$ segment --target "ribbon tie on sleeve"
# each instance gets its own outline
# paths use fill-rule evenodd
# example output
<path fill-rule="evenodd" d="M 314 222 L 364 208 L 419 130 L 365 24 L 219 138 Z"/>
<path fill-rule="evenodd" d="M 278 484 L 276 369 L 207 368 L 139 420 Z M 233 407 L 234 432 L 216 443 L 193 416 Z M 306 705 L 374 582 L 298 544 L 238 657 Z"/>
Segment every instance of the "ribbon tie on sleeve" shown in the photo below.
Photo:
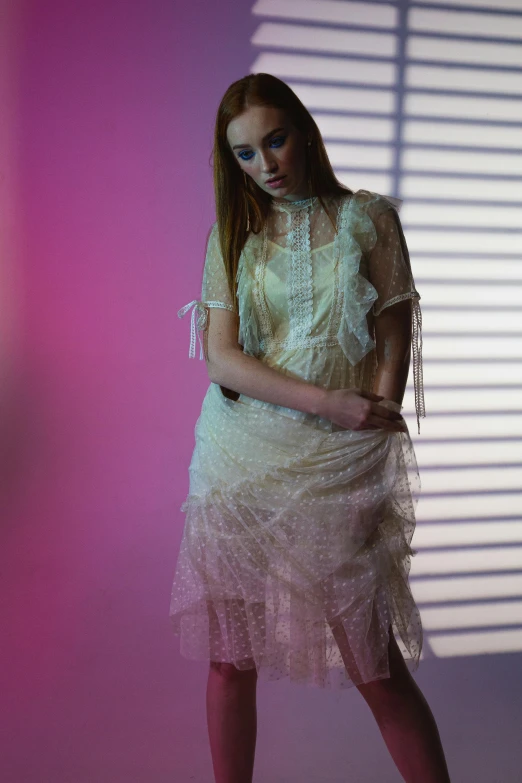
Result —
<path fill-rule="evenodd" d="M 189 358 L 195 358 L 196 335 L 197 330 L 200 346 L 200 359 L 204 359 L 203 345 L 200 332 L 207 328 L 208 318 L 208 312 L 203 302 L 199 300 L 194 300 L 181 308 L 177 314 L 180 319 L 192 308 L 191 321 L 191 331 L 189 353 Z"/>

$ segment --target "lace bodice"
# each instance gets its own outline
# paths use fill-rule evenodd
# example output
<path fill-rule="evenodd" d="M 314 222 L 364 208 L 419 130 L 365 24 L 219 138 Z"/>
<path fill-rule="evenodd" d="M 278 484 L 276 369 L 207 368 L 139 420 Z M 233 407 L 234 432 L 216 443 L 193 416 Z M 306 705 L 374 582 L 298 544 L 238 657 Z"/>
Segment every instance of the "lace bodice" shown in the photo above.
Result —
<path fill-rule="evenodd" d="M 341 348 L 344 358 L 354 367 L 376 347 L 368 324 L 387 307 L 406 298 L 412 298 L 412 326 L 413 368 L 417 421 L 425 415 L 422 376 L 422 327 L 419 295 L 415 288 L 407 247 L 398 214 L 401 202 L 370 191 L 362 190 L 324 200 L 339 230 L 337 232 L 317 197 L 300 202 L 273 202 L 270 216 L 259 234 L 250 233 L 241 254 L 237 276 L 237 307 L 233 302 L 220 250 L 217 222 L 211 227 L 204 268 L 201 300 L 194 300 L 179 310 L 180 318 L 193 307 L 189 356 L 195 356 L 196 332 L 208 328 L 207 308 L 218 307 L 237 312 L 239 319 L 239 341 L 244 351 L 277 366 L 279 358 L 297 352 L 315 349 L 318 358 L 331 347 Z M 204 358 L 200 336 L 200 358 Z"/>

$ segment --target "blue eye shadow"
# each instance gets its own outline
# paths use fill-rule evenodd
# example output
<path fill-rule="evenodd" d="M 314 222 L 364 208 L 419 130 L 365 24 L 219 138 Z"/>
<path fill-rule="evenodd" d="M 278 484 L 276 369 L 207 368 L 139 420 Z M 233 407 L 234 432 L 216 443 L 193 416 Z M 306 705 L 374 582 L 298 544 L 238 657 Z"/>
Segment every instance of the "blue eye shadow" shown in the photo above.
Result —
<path fill-rule="evenodd" d="M 270 143 L 271 145 L 275 142 L 280 142 L 275 145 L 278 149 L 285 141 L 287 137 L 281 136 L 273 138 Z M 253 157 L 253 153 L 249 153 L 248 151 L 243 151 L 237 156 L 245 161 L 249 161 Z M 245 157 L 245 155 L 250 155 L 249 157 Z"/>

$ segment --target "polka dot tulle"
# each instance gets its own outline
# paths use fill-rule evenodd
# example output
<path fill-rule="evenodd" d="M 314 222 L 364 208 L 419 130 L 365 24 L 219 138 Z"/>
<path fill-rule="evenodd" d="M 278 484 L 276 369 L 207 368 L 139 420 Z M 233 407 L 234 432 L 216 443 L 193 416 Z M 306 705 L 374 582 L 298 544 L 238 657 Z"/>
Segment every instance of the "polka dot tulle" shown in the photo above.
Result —
<path fill-rule="evenodd" d="M 388 630 L 391 625 L 410 669 L 417 668 L 422 646 L 422 624 L 408 581 L 420 478 L 409 433 L 388 433 L 382 430 L 351 431 L 340 428 L 325 419 L 240 395 L 237 401 L 226 396 L 219 385 L 211 383 L 195 428 L 195 447 L 189 469 L 190 491 L 182 507 L 186 515 L 171 597 L 170 616 L 175 633 L 180 637 L 180 653 L 190 659 L 230 662 L 240 669 L 257 668 L 260 679 L 282 679 L 315 687 L 340 689 L 388 676 Z M 371 345 L 371 312 L 366 353 L 353 364 L 345 354 L 362 343 L 336 340 L 340 327 L 332 316 L 332 307 L 343 313 L 335 298 L 340 241 L 328 232 L 330 223 L 316 199 L 300 208 L 273 210 L 264 242 L 267 252 L 262 278 L 246 275 L 238 286 L 238 313 L 243 319 L 243 347 L 274 367 L 328 388 L 371 387 L 376 369 L 375 352 Z M 201 302 L 231 309 L 232 302 L 214 233 L 208 243 Z M 387 288 L 386 275 L 366 300 L 368 312 L 374 301 L 384 306 L 388 294 L 397 296 L 397 284 Z M 378 218 L 371 222 L 377 229 L 367 255 L 361 235 L 358 242 L 361 275 L 372 278 L 364 268 L 378 242 Z M 262 294 L 271 326 L 256 313 L 255 331 L 248 333 Z M 403 274 L 403 282 L 412 298 L 417 295 L 411 278 Z M 365 286 L 352 290 L 353 299 L 370 291 Z M 353 235 L 357 224 L 347 221 L 343 227 Z M 375 264 L 374 281 L 383 270 Z M 353 300 L 353 313 L 361 305 Z M 289 301 L 302 295 L 306 301 Z"/>

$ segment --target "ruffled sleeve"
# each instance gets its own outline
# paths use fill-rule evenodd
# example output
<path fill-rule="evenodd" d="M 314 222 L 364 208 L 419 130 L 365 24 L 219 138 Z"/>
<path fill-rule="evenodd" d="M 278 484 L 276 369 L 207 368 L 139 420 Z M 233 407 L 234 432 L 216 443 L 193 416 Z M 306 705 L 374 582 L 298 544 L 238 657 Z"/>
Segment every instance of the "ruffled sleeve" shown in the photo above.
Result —
<path fill-rule="evenodd" d="M 358 206 L 356 197 L 354 195 L 351 200 L 345 200 L 340 209 L 338 230 L 336 234 L 334 250 L 339 271 L 340 317 L 337 339 L 346 357 L 353 366 L 376 346 L 368 331 L 367 314 L 377 296 L 374 288 L 360 271 L 364 242 L 362 241 L 367 231 L 375 231 L 372 222 Z"/>
<path fill-rule="evenodd" d="M 220 248 L 217 221 L 212 226 L 208 236 L 203 274 L 201 300 L 196 299 L 183 306 L 178 312 L 178 317 L 181 318 L 192 309 L 190 342 L 189 349 L 189 358 L 195 358 L 196 333 L 199 339 L 200 347 L 200 359 L 204 358 L 203 344 L 200 333 L 208 328 L 208 308 L 219 308 L 226 309 L 232 312 L 237 312 L 233 305 L 233 299 L 227 277 L 224 263 Z"/>
<path fill-rule="evenodd" d="M 412 298 L 412 337 L 413 371 L 416 410 L 418 429 L 420 434 L 420 416 L 425 417 L 422 357 L 422 316 L 420 306 L 420 295 L 416 289 L 411 268 L 409 253 L 398 213 L 398 206 L 389 199 L 372 193 L 376 198 L 368 204 L 368 213 L 376 229 L 375 241 L 368 254 L 368 277 L 377 294 L 377 298 L 373 304 L 373 314 L 377 318 L 384 309 L 398 302 Z"/>

